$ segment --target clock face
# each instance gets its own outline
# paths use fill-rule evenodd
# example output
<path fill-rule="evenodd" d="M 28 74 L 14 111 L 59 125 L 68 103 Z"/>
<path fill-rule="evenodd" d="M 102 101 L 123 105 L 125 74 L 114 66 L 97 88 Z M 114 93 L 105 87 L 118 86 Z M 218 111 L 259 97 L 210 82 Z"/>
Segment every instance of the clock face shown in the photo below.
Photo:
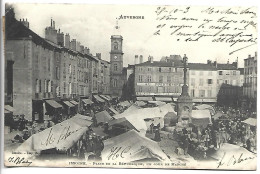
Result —
<path fill-rule="evenodd" d="M 117 59 L 117 56 L 115 54 L 114 59 Z"/>

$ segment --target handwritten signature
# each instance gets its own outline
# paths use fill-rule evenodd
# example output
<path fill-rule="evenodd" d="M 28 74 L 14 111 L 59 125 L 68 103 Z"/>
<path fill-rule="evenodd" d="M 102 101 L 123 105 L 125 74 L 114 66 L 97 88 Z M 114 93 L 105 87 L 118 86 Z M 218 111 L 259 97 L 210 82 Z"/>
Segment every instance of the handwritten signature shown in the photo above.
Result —
<path fill-rule="evenodd" d="M 33 163 L 27 159 L 26 160 L 23 156 L 22 158 L 18 157 L 9 157 L 8 160 L 8 162 L 13 163 L 16 165 L 25 164 L 27 164 L 29 166 Z"/>
<path fill-rule="evenodd" d="M 125 154 L 128 153 L 131 148 L 131 146 L 128 146 L 124 148 L 122 147 L 113 147 L 112 146 L 111 151 L 107 158 L 109 159 L 107 160 L 114 160 L 120 157 L 121 158 L 125 158 Z"/>
<path fill-rule="evenodd" d="M 82 128 L 78 129 L 72 131 L 70 126 L 66 127 L 68 126 L 64 127 L 64 128 L 58 136 L 57 143 L 58 144 L 63 140 L 65 140 L 70 136 L 81 129 Z M 50 145 L 54 143 L 56 139 L 56 137 L 54 137 L 53 129 L 51 128 L 48 135 L 46 140 L 43 142 L 41 142 L 41 145 L 45 145 L 46 146 Z"/>
<path fill-rule="evenodd" d="M 219 167 L 224 165 L 229 166 L 241 163 L 241 162 L 254 159 L 256 157 L 243 157 L 243 153 L 242 152 L 238 158 L 235 157 L 235 155 L 233 155 L 229 158 L 226 158 L 226 153 L 224 153 L 222 157 L 218 163 L 216 164 L 218 164 L 217 168 L 219 168 Z"/>

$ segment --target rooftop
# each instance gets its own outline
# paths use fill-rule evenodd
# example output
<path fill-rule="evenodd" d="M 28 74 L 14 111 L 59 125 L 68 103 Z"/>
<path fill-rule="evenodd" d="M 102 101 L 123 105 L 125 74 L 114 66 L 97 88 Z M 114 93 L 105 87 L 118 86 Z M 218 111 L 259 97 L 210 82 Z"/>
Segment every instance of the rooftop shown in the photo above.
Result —
<path fill-rule="evenodd" d="M 209 64 L 197 63 L 188 63 L 188 68 L 191 70 L 217 70 L 217 68 L 213 65 Z"/>

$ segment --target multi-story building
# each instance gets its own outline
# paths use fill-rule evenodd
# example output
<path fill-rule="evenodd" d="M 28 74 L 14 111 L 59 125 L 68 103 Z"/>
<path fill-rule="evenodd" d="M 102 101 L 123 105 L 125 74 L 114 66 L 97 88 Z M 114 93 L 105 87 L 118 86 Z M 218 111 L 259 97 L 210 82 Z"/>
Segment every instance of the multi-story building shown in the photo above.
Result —
<path fill-rule="evenodd" d="M 257 53 L 256 51 L 254 57 L 250 57 L 252 56 L 250 54 L 247 59 L 244 59 L 244 77 L 243 92 L 243 96 L 244 96 L 246 101 L 247 107 L 255 111 L 256 110 L 257 92 Z"/>
<path fill-rule="evenodd" d="M 91 94 L 97 92 L 97 78 L 99 66 L 97 59 L 89 53 L 89 48 L 84 47 L 74 39 L 70 43 L 70 35 L 67 33 L 64 41 L 64 34 L 55 28 L 55 21 L 51 20 L 51 25 L 45 29 L 45 38 L 41 37 L 28 28 L 30 23 L 27 21 L 16 21 L 14 12 L 11 9 L 6 15 L 6 31 L 5 44 L 6 66 L 6 78 L 8 79 L 5 87 L 6 91 L 6 103 L 12 100 L 9 104 L 13 106 L 15 110 L 14 115 L 24 114 L 26 119 L 33 120 L 43 121 L 45 115 L 59 115 L 65 107 L 70 108 L 75 106 L 77 102 L 71 100 L 77 100 L 81 97 L 91 98 Z M 14 61 L 13 72 L 10 67 Z M 107 88 L 106 94 L 109 94 L 109 88 Z"/>
<path fill-rule="evenodd" d="M 189 83 L 188 82 L 189 88 L 189 93 L 193 100 L 193 102 L 209 103 L 213 103 L 217 101 L 217 69 L 209 60 L 207 64 L 197 63 L 190 63 L 188 64 L 189 70 L 189 76 L 190 78 L 188 79 Z"/>
<path fill-rule="evenodd" d="M 181 56 L 177 55 L 172 55 L 169 57 L 164 57 L 159 61 L 153 61 L 153 57 L 150 56 L 148 61 L 141 63 L 135 65 L 134 73 L 135 75 L 135 95 L 137 98 L 137 100 L 153 100 L 155 96 L 155 100 L 170 101 L 176 100 L 181 93 L 183 82 L 184 84 L 183 78 L 184 74 L 183 69 L 183 65 Z M 143 62 L 142 57 L 140 57 L 140 62 Z"/>
<path fill-rule="evenodd" d="M 257 97 L 257 54 L 256 52 L 254 57 L 251 57 L 251 55 L 248 56 L 248 58 L 244 59 L 244 80 L 243 91 L 243 95 L 249 98 L 256 99 Z"/>

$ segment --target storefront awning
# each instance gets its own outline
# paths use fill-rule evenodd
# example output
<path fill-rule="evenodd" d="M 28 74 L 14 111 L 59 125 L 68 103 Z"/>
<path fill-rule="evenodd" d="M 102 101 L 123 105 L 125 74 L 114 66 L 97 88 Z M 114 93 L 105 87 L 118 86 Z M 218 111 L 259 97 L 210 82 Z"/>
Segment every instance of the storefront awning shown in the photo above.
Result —
<path fill-rule="evenodd" d="M 214 103 L 218 101 L 215 99 L 195 99 L 194 97 L 193 102 L 207 103 Z"/>
<path fill-rule="evenodd" d="M 156 101 L 161 101 L 168 102 L 172 102 L 173 101 L 171 97 L 155 97 Z"/>
<path fill-rule="evenodd" d="M 94 98 L 99 102 L 104 103 L 105 101 L 97 95 L 94 95 Z"/>
<path fill-rule="evenodd" d="M 68 101 L 63 101 L 63 103 L 69 107 L 74 107 L 76 105 L 74 105 Z"/>
<path fill-rule="evenodd" d="M 90 105 L 94 103 L 89 99 L 82 99 L 82 100 L 86 105 Z"/>
<path fill-rule="evenodd" d="M 137 97 L 137 100 L 140 101 L 153 101 L 153 98 L 151 97 Z"/>
<path fill-rule="evenodd" d="M 78 105 L 78 102 L 77 102 L 73 100 L 69 102 L 72 103 L 74 105 Z"/>
<path fill-rule="evenodd" d="M 107 96 L 103 95 L 100 95 L 100 97 L 108 101 L 110 100 Z"/>
<path fill-rule="evenodd" d="M 109 107 L 111 108 L 107 108 L 115 114 L 119 114 L 118 110 L 117 112 L 113 107 Z"/>
<path fill-rule="evenodd" d="M 62 108 L 62 105 L 61 105 L 55 101 L 53 100 L 46 100 L 46 104 L 47 103 L 54 108 Z"/>
<path fill-rule="evenodd" d="M 11 112 L 14 112 L 15 110 L 12 106 L 8 105 L 6 105 L 5 104 L 4 109 Z"/>
<path fill-rule="evenodd" d="M 4 114 L 11 114 L 12 112 L 8 110 L 5 109 L 4 112 Z"/>

